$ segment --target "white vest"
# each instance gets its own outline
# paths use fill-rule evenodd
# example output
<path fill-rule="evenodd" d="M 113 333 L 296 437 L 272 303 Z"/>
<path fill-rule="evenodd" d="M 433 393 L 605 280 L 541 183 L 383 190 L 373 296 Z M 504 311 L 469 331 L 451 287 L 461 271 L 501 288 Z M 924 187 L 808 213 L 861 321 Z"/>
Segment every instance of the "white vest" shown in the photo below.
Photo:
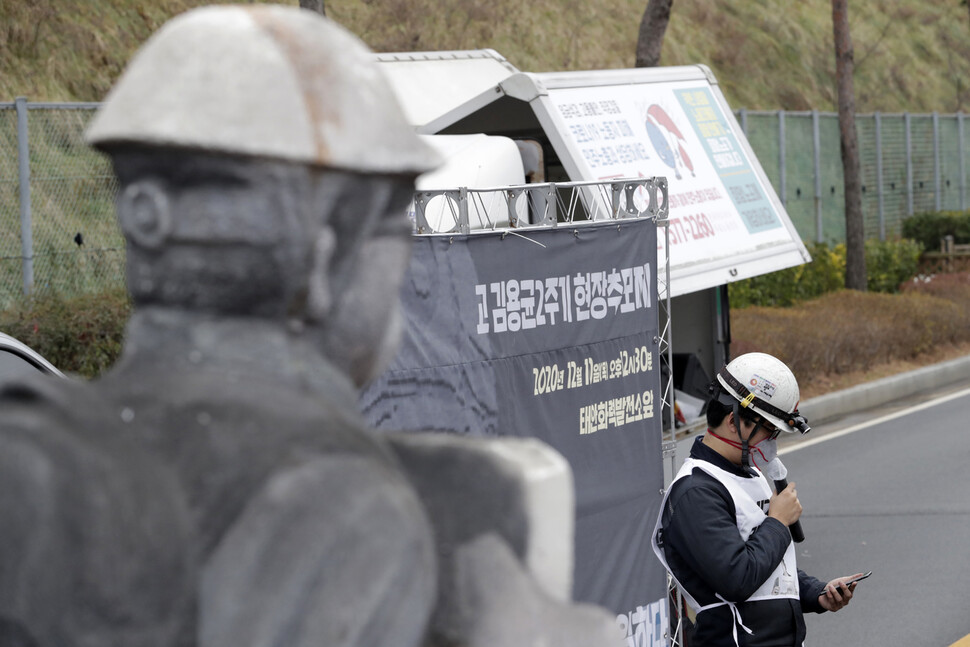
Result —
<path fill-rule="evenodd" d="M 700 468 L 724 485 L 734 501 L 738 530 L 743 540 L 747 541 L 753 530 L 762 524 L 767 516 L 757 502 L 770 499 L 772 491 L 765 477 L 759 472 L 756 477 L 746 478 L 732 473 L 718 467 L 709 462 L 688 457 L 672 482 L 663 500 L 651 540 L 651 544 L 656 555 L 671 575 L 687 602 L 696 613 L 720 606 L 729 605 L 738 626 L 751 633 L 742 623 L 735 603 L 728 601 L 717 592 L 720 601 L 702 607 L 673 575 L 657 539 L 670 491 L 676 481 L 689 475 L 695 467 Z M 746 601 L 789 598 L 799 600 L 799 588 L 794 543 L 790 541 L 783 559 L 765 581 Z M 734 629 L 737 644 L 736 625 Z"/>

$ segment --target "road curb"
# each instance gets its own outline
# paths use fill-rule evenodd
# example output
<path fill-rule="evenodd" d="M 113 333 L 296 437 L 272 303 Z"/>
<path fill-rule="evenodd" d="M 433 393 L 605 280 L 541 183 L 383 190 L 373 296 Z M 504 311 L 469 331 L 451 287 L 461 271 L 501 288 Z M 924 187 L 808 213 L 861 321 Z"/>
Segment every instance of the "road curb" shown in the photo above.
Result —
<path fill-rule="evenodd" d="M 799 405 L 799 410 L 813 426 L 842 416 L 872 408 L 921 392 L 970 378 L 970 355 L 957 359 L 891 376 L 806 400 Z"/>

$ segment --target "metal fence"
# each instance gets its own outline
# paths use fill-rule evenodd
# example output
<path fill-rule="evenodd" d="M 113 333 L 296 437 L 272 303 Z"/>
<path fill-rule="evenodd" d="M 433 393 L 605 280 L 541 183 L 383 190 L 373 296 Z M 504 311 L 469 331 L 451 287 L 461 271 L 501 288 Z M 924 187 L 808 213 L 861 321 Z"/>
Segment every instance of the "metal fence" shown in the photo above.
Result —
<path fill-rule="evenodd" d="M 124 243 L 114 215 L 113 200 L 117 184 L 107 159 L 84 144 L 82 135 L 98 104 L 91 103 L 32 103 L 22 99 L 0 107 L 0 196 L 0 309 L 25 293 L 49 288 L 72 294 L 124 285 Z M 914 213 L 933 210 L 967 210 L 968 206 L 968 180 L 970 149 L 963 114 L 875 114 L 857 115 L 866 237 L 884 239 L 899 236 L 902 220 Z M 840 243 L 845 237 L 843 186 L 838 121 L 835 113 L 738 110 L 736 114 L 754 150 L 803 240 Z"/>
<path fill-rule="evenodd" d="M 124 242 L 114 214 L 114 197 L 117 185 L 109 161 L 84 143 L 83 133 L 98 104 L 32 103 L 19 99 L 13 103 L 0 103 L 0 224 L 0 307 L 7 307 L 23 294 L 49 289 L 71 295 L 124 285 Z"/>
<path fill-rule="evenodd" d="M 856 120 L 859 146 L 866 238 L 886 239 L 900 236 L 902 220 L 915 213 L 937 210 L 968 210 L 968 177 L 970 152 L 963 114 L 858 114 Z M 837 114 L 817 112 L 757 112 L 740 110 L 735 114 L 802 239 L 820 242 L 842 242 L 845 238 L 843 177 Z"/>

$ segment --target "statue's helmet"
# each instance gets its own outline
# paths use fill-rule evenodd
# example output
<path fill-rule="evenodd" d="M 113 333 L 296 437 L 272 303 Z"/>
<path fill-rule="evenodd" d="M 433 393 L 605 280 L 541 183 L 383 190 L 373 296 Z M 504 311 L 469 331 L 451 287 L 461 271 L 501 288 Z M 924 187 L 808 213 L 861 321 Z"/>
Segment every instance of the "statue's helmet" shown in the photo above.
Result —
<path fill-rule="evenodd" d="M 147 145 L 280 160 L 363 173 L 417 175 L 436 166 L 439 158 L 407 124 L 397 100 L 369 49 L 348 31 L 324 17 L 307 10 L 273 5 L 213 6 L 191 10 L 169 21 L 140 49 L 109 94 L 87 132 L 88 143 L 103 149 L 127 145 Z"/>

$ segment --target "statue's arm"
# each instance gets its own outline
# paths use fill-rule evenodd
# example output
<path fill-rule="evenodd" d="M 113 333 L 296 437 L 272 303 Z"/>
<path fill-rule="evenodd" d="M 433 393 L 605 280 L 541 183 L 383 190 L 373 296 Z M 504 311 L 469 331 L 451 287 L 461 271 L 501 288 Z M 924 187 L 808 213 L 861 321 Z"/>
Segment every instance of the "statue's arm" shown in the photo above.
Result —
<path fill-rule="evenodd" d="M 343 647 L 416 646 L 422 643 L 435 597 L 435 565 L 430 529 L 422 510 L 406 482 L 376 461 L 363 457 L 334 455 L 314 459 L 273 476 L 247 505 L 206 564 L 202 579 L 200 613 L 200 647 Z"/>
<path fill-rule="evenodd" d="M 18 645 L 97 644 L 105 647 L 176 643 L 191 631 L 194 574 L 186 519 L 177 488 L 167 471 L 128 440 L 125 428 L 111 426 L 112 418 L 90 395 L 81 409 L 68 388 L 52 395 L 25 385 L 0 390 L 0 505 L 0 632 Z"/>

